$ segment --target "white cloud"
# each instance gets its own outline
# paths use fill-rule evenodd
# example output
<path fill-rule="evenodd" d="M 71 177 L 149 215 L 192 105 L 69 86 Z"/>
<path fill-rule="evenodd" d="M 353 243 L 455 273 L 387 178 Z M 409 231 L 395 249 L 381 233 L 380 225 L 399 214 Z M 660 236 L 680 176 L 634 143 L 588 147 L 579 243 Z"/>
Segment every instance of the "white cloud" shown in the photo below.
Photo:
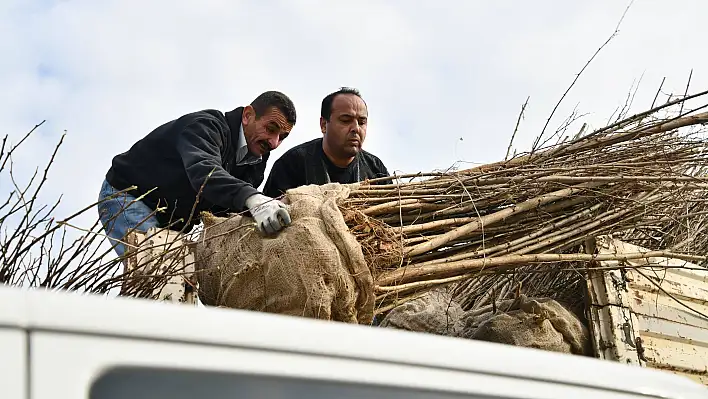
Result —
<path fill-rule="evenodd" d="M 0 129 L 15 138 L 43 119 L 49 120 L 16 160 L 24 170 L 43 163 L 63 130 L 69 132 L 48 184 L 49 199 L 65 193 L 63 215 L 93 201 L 113 155 L 125 150 L 159 124 L 188 112 L 205 108 L 228 110 L 248 102 L 264 90 L 279 89 L 295 100 L 299 118 L 292 136 L 274 154 L 275 158 L 294 145 L 318 136 L 319 101 L 328 93 L 343 85 L 359 87 L 369 105 L 371 118 L 366 148 L 383 159 L 390 171 L 413 172 L 450 167 L 455 161 L 492 162 L 503 158 L 522 102 L 530 95 L 530 103 L 517 140 L 517 148 L 527 149 L 561 94 L 594 51 L 608 38 L 627 3 L 607 0 L 590 3 L 547 1 L 503 3 L 468 1 L 410 2 L 241 1 L 212 0 L 196 2 L 105 0 L 40 1 L 6 0 L 0 6 L 0 84 L 2 88 Z M 582 76 L 549 127 L 554 129 L 579 102 L 579 111 L 592 113 L 586 118 L 598 128 L 623 101 L 632 82 L 645 74 L 633 108 L 637 112 L 649 106 L 662 77 L 667 76 L 666 92 L 682 93 L 689 70 L 693 68 L 693 90 L 708 87 L 707 61 L 703 48 L 704 27 L 699 19 L 708 9 L 708 2 L 676 0 L 670 7 L 666 2 L 641 0 L 634 3 L 619 33 Z M 0 180 L 2 193 L 9 183 Z"/>

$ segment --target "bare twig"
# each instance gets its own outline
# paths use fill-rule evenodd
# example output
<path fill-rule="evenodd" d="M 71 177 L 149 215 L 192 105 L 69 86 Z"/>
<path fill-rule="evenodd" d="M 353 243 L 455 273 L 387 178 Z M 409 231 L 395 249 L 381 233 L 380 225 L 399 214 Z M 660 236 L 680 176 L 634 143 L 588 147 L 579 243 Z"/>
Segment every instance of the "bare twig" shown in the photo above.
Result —
<path fill-rule="evenodd" d="M 604 43 L 600 46 L 577 74 L 574 79 L 556 104 L 548 118 L 541 132 L 533 146 L 534 149 L 544 134 L 547 127 L 559 106 L 576 83 L 584 71 L 601 51 L 605 47 L 609 44 L 612 39 L 619 33 L 619 29 L 634 0 L 631 0 L 624 11 L 613 32 Z"/>
<path fill-rule="evenodd" d="M 514 139 L 517 133 L 526 108 L 527 107 L 530 96 L 528 96 L 524 104 L 522 106 L 512 135 L 508 146 L 505 158 L 506 161 L 508 159 L 510 154 Z"/>

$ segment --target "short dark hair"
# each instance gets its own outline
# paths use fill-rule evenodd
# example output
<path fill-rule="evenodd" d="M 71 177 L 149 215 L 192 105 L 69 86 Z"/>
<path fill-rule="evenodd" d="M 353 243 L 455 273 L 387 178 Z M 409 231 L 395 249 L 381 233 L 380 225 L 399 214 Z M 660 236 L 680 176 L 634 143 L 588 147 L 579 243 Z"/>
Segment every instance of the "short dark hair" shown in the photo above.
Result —
<path fill-rule="evenodd" d="M 250 105 L 252 106 L 255 112 L 256 118 L 260 118 L 264 114 L 272 107 L 274 107 L 284 114 L 286 119 L 291 125 L 295 125 L 296 121 L 296 112 L 295 107 L 290 98 L 281 92 L 277 91 L 266 91 L 253 100 Z"/>
<path fill-rule="evenodd" d="M 334 92 L 329 94 L 322 100 L 321 111 L 321 117 L 325 119 L 325 120 L 329 120 L 332 112 L 332 105 L 334 100 L 337 95 L 344 94 L 350 94 L 358 96 L 366 104 L 362 97 L 360 93 L 356 88 L 346 87 L 341 87 L 340 89 Z"/>

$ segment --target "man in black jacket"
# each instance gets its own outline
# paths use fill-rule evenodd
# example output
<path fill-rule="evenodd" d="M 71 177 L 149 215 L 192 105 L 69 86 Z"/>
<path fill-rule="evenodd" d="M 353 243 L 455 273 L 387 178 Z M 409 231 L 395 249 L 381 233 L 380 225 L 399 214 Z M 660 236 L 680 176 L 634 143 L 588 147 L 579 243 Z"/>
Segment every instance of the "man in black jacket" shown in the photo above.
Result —
<path fill-rule="evenodd" d="M 322 101 L 321 110 L 320 125 L 323 136 L 292 148 L 282 155 L 273 165 L 263 191 L 269 197 L 277 197 L 283 194 L 286 190 L 304 185 L 315 184 L 319 185 L 334 182 L 345 184 L 360 182 L 365 180 L 389 176 L 388 170 L 378 157 L 362 149 L 366 136 L 368 121 L 368 109 L 358 90 L 351 88 L 343 88 L 326 96 Z M 382 184 L 391 183 L 390 179 L 376 182 Z"/>
<path fill-rule="evenodd" d="M 200 211 L 209 211 L 218 214 L 249 211 L 259 230 L 265 234 L 271 234 L 290 224 L 290 217 L 286 205 L 262 194 L 256 188 L 261 184 L 269 155 L 289 134 L 296 122 L 296 112 L 293 103 L 284 93 L 269 91 L 260 95 L 249 105 L 226 112 L 210 109 L 189 113 L 158 127 L 123 153 L 115 157 L 100 191 L 98 208 L 101 222 L 119 255 L 123 255 L 126 246 L 120 242 L 132 228 L 143 232 L 152 227 L 167 227 L 171 229 L 187 231 L 198 223 Z M 137 186 L 136 190 L 121 192 L 132 186 Z"/>

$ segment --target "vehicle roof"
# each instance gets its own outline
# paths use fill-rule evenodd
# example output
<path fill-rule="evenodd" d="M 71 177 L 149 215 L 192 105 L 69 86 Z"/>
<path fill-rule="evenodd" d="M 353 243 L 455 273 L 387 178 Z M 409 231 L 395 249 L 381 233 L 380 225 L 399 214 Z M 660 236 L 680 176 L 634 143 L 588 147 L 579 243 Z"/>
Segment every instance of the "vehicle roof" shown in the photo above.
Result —
<path fill-rule="evenodd" d="M 639 394 L 676 397 L 679 392 L 706 396 L 708 389 L 688 379 L 665 372 L 591 358 L 520 347 L 383 328 L 379 328 L 242 310 L 198 307 L 131 298 L 122 298 L 0 286 L 0 327 L 12 327 L 34 330 L 72 332 L 224 346 L 256 348 L 408 364 L 556 382 L 564 384 L 597 387 Z"/>

